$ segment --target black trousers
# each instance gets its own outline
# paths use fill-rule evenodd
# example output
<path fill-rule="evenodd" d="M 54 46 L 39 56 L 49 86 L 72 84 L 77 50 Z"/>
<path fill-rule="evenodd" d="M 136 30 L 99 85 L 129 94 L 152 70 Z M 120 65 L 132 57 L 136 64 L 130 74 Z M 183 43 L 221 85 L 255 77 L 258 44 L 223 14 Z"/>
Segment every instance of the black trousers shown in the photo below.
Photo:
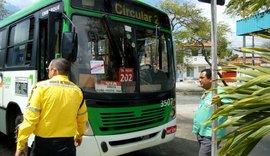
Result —
<path fill-rule="evenodd" d="M 36 135 L 32 148 L 30 155 L 31 156 L 76 156 L 76 148 L 74 144 L 74 140 L 73 137 L 63 138 L 45 138 L 37 137 Z"/>

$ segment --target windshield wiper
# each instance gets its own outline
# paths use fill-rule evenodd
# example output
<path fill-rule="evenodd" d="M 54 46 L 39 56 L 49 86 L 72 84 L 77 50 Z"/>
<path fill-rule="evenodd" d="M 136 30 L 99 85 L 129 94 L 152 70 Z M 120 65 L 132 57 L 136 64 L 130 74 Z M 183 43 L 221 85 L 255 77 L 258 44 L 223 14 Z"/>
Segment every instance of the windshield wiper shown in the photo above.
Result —
<path fill-rule="evenodd" d="M 160 26 L 156 25 L 155 33 L 156 47 L 155 46 L 156 49 L 155 50 L 156 52 L 154 56 L 155 60 L 154 58 L 155 61 L 159 59 L 157 59 L 159 52 L 160 54 L 159 47 L 159 42 L 160 30 Z M 158 62 L 154 62 L 155 66 L 157 63 Z"/>
<path fill-rule="evenodd" d="M 122 48 L 118 43 L 119 42 L 116 42 L 115 38 L 112 32 L 112 26 L 111 26 L 109 17 L 106 13 L 103 17 L 103 20 L 106 32 L 108 36 L 110 44 L 111 44 L 113 52 L 115 53 L 119 53 L 122 59 L 122 65 L 124 68 L 125 56 L 125 55 Z"/>

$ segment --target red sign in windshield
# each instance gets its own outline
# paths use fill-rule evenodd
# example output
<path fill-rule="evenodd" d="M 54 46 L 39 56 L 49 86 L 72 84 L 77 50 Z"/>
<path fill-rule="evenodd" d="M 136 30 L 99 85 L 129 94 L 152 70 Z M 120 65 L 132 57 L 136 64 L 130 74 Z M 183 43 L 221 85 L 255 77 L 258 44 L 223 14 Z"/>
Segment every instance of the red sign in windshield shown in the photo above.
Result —
<path fill-rule="evenodd" d="M 119 81 L 122 82 L 128 82 L 133 81 L 134 75 L 133 68 L 119 68 Z"/>

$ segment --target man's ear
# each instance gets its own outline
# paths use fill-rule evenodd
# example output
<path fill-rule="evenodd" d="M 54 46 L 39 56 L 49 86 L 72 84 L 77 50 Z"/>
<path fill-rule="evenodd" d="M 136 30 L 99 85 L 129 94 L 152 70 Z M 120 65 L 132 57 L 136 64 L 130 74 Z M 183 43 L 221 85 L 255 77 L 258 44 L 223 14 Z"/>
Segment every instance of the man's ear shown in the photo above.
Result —
<path fill-rule="evenodd" d="M 209 80 L 212 84 L 213 81 L 211 77 Z"/>
<path fill-rule="evenodd" d="M 54 76 L 58 75 L 58 70 L 54 69 L 51 71 L 53 72 L 52 75 Z"/>

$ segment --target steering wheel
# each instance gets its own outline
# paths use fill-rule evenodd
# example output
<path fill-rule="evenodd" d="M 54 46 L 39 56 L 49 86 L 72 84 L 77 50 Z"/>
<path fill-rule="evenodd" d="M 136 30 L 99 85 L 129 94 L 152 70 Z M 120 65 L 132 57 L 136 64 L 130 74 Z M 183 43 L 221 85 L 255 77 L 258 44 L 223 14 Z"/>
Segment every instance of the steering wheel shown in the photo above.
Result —
<path fill-rule="evenodd" d="M 150 64 L 144 64 L 140 66 L 140 69 L 143 70 L 152 69 L 152 65 Z"/>

